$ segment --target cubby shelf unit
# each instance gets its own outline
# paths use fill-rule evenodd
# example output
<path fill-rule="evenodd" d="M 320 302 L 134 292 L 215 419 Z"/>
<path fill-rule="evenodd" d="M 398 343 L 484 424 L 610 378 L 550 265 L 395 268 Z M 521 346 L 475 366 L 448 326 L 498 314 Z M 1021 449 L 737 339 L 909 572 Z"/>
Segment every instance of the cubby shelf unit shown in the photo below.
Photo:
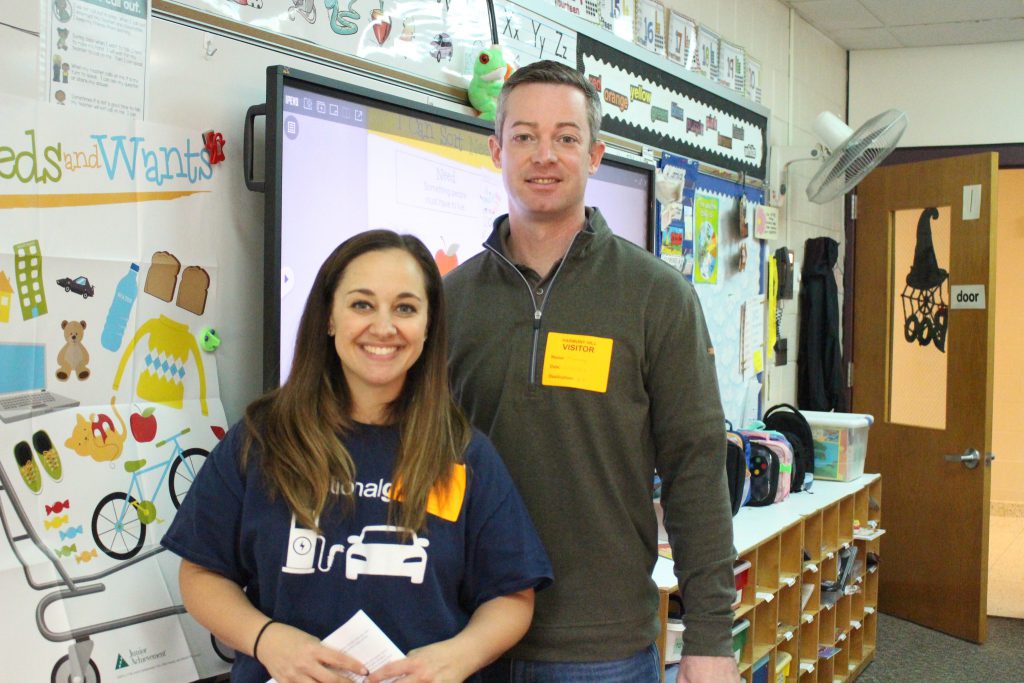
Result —
<path fill-rule="evenodd" d="M 761 508 L 743 507 L 734 519 L 734 542 L 740 561 L 750 561 L 748 580 L 733 616 L 749 620 L 746 640 L 739 657 L 739 669 L 744 683 L 752 683 L 754 666 L 768 656 L 768 681 L 776 681 L 776 664 L 782 651 L 792 658 L 786 683 L 842 683 L 855 680 L 874 657 L 877 632 L 878 564 L 868 562 L 869 553 L 875 559 L 880 556 L 881 516 L 881 476 L 867 473 L 852 482 L 814 481 L 810 491 L 793 494 L 784 502 Z M 661 592 L 663 650 L 668 598 L 676 589 L 671 561 L 660 557 L 653 574 Z M 841 564 L 841 550 L 852 547 L 857 551 L 845 591 L 834 601 L 827 593 L 823 600 L 822 582 L 836 581 Z"/>

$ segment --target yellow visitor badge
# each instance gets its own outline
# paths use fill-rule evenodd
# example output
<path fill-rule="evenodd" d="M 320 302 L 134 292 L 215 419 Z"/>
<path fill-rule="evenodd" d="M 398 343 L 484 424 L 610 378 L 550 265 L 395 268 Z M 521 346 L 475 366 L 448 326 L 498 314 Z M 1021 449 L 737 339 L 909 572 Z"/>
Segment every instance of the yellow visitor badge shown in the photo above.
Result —
<path fill-rule="evenodd" d="M 549 332 L 547 339 L 542 377 L 542 385 L 572 388 L 604 393 L 607 389 L 614 339 L 590 336 Z"/>

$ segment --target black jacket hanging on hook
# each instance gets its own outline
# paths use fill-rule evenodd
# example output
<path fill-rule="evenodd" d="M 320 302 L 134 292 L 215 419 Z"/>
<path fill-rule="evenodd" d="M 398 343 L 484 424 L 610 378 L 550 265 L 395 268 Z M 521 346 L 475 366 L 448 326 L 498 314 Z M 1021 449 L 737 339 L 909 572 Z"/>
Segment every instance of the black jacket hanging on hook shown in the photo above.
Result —
<path fill-rule="evenodd" d="M 800 338 L 799 347 L 797 401 L 800 409 L 818 411 L 845 411 L 846 407 L 842 376 L 842 357 L 839 327 L 838 288 L 833 270 L 837 262 L 839 244 L 830 238 L 821 237 L 806 240 L 800 295 Z"/>

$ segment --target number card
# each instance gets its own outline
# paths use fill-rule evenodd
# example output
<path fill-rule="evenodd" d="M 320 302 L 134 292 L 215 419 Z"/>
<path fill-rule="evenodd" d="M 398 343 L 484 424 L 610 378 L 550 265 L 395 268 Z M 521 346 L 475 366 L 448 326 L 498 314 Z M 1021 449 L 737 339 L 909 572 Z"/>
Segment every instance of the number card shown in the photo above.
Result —
<path fill-rule="evenodd" d="M 663 4 L 656 0 L 637 0 L 636 9 L 636 30 L 635 43 L 654 53 L 665 55 L 665 9 Z"/>
<path fill-rule="evenodd" d="M 725 40 L 720 40 L 719 82 L 729 88 L 740 93 L 744 93 L 745 67 L 745 54 L 743 48 Z"/>
<path fill-rule="evenodd" d="M 746 68 L 745 89 L 746 97 L 751 100 L 758 103 L 762 103 L 762 96 L 761 75 L 762 67 L 761 62 L 747 55 L 746 60 Z"/>
<path fill-rule="evenodd" d="M 697 25 L 695 21 L 674 11 L 670 11 L 668 23 L 667 54 L 670 59 L 680 64 L 685 68 L 692 71 L 697 70 L 696 53 Z"/>
<path fill-rule="evenodd" d="M 697 34 L 697 71 L 714 81 L 718 81 L 719 71 L 720 35 L 704 26 L 699 26 Z"/>

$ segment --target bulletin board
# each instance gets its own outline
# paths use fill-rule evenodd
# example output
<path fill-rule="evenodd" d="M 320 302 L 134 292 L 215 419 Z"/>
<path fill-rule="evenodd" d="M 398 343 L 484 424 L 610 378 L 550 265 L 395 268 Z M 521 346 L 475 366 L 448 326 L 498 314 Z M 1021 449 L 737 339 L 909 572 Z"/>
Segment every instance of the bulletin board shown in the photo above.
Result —
<path fill-rule="evenodd" d="M 658 204 L 659 255 L 692 281 L 702 305 L 714 348 L 720 390 L 725 416 L 738 428 L 759 415 L 759 399 L 765 360 L 764 351 L 765 241 L 754 238 L 751 226 L 746 236 L 741 236 L 741 198 L 753 203 L 763 203 L 764 189 L 743 184 L 702 163 L 666 152 L 661 159 L 659 185 L 672 184 L 671 194 L 676 201 L 669 201 L 663 188 Z"/>

